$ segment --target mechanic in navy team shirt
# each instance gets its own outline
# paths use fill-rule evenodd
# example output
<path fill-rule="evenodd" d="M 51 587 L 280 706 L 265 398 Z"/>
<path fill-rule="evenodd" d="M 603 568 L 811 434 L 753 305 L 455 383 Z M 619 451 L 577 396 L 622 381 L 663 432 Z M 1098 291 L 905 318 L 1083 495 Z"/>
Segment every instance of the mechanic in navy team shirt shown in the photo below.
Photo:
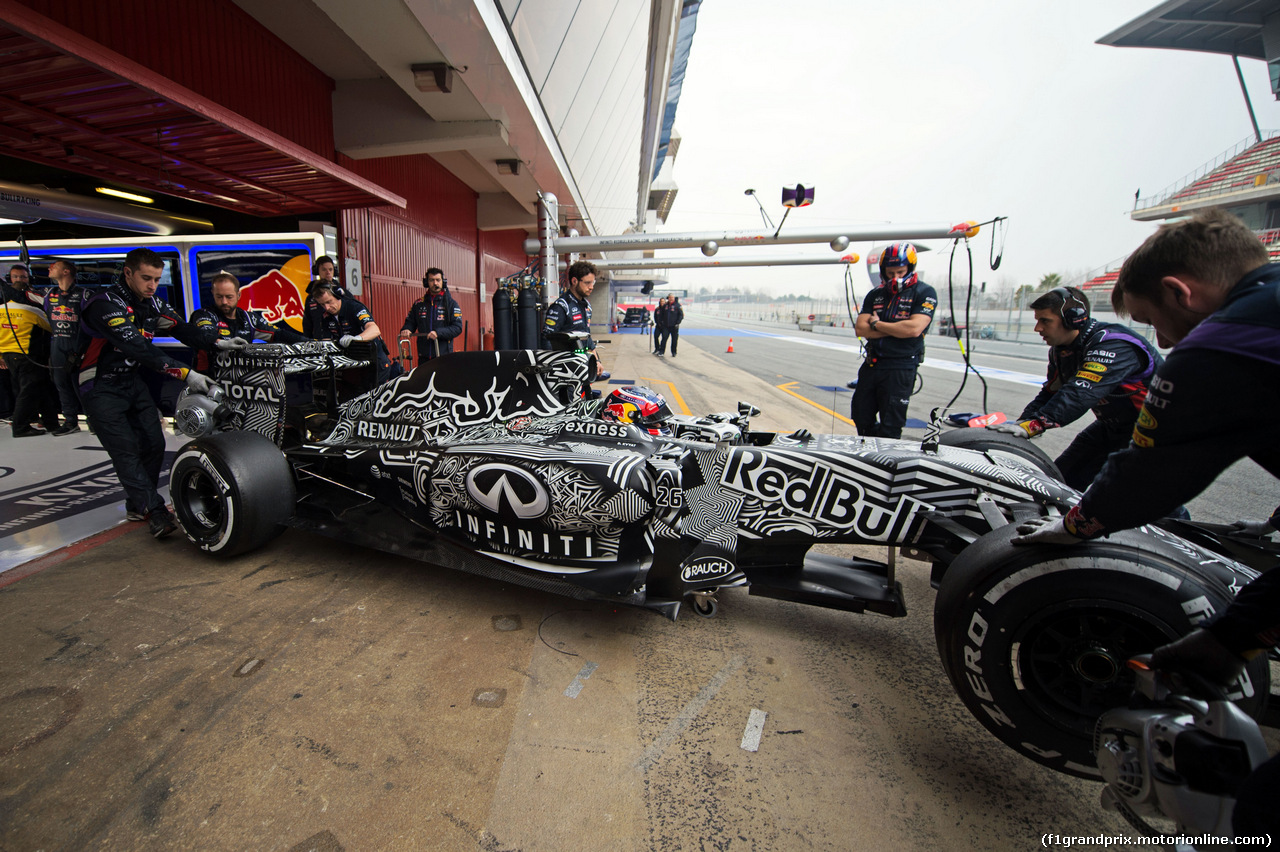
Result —
<path fill-rule="evenodd" d="M 548 309 L 546 314 L 543 333 L 545 349 L 571 350 L 577 348 L 575 344 L 551 340 L 547 335 L 553 332 L 570 332 L 579 331 L 590 332 L 591 306 L 589 301 L 598 271 L 593 263 L 581 259 L 568 268 L 568 287 Z M 594 351 L 596 347 L 594 340 L 587 338 L 585 345 L 589 351 Z"/>
<path fill-rule="evenodd" d="M 916 272 L 917 252 L 909 243 L 896 243 L 885 248 L 880 257 L 879 268 L 882 284 L 871 291 L 865 299 L 855 325 L 856 335 L 866 339 L 866 357 L 860 369 L 851 405 L 851 416 L 860 435 L 866 437 L 900 438 L 907 419 L 907 413 L 919 365 L 923 360 L 925 346 L 923 337 L 931 322 L 937 303 L 936 290 L 918 279 Z"/>
<path fill-rule="evenodd" d="M 77 268 L 73 261 L 59 259 L 50 264 L 48 275 L 55 285 L 45 296 L 43 306 L 52 328 L 50 359 L 50 374 L 57 393 L 64 418 L 62 426 L 54 431 L 53 435 L 65 435 L 81 431 L 78 420 L 81 406 L 76 386 L 77 360 L 82 347 L 81 312 L 88 295 L 84 289 L 76 285 Z"/>
<path fill-rule="evenodd" d="M 1092 319 L 1088 297 L 1076 287 L 1059 287 L 1045 293 L 1030 304 L 1036 320 L 1035 329 L 1050 347 L 1047 379 L 1038 395 L 1024 408 L 1017 421 L 987 428 L 1034 439 L 1046 430 L 1072 423 L 1091 409 L 1096 419 L 1077 435 L 1055 462 L 1065 483 L 1080 491 L 1087 487 L 1111 453 L 1127 447 L 1152 377 L 1164 361 L 1153 345 L 1125 326 Z"/>
<path fill-rule="evenodd" d="M 1218 475 L 1246 456 L 1280 479 L 1280 443 L 1276 439 L 1276 423 L 1280 421 L 1280 264 L 1270 264 L 1267 250 L 1243 221 L 1212 208 L 1157 230 L 1124 262 L 1111 299 L 1116 310 L 1155 327 L 1159 345 L 1174 347 L 1153 379 L 1128 448 L 1111 456 L 1078 503 L 1064 518 L 1034 520 L 1019 527 L 1015 545 L 1070 544 L 1154 521 L 1203 491 Z M 1280 644 L 1280 568 L 1273 567 L 1245 586 L 1225 611 L 1178 641 L 1155 650 L 1152 664 L 1161 671 L 1189 670 L 1214 683 L 1232 683 L 1247 660 Z M 1238 792 L 1232 823 L 1237 836 L 1280 834 L 1280 812 L 1274 807 L 1280 784 L 1280 755 L 1255 770 Z M 1268 533 L 1276 528 L 1277 514 L 1268 522 L 1241 522 L 1238 527 Z"/>
<path fill-rule="evenodd" d="M 462 333 L 462 310 L 448 292 L 442 269 L 433 267 L 428 269 L 423 279 L 425 294 L 410 307 L 399 336 L 400 341 L 416 338 L 418 364 L 424 363 L 432 358 L 451 353 L 453 349 L 453 340 Z"/>
<path fill-rule="evenodd" d="M 203 371 L 212 369 L 216 352 L 222 350 L 236 350 L 246 348 L 256 340 L 271 343 L 290 343 L 307 342 L 308 338 L 282 323 L 274 325 L 269 323 L 258 313 L 251 313 L 238 307 L 240 283 L 235 275 L 222 271 L 215 275 L 209 285 L 213 307 L 199 309 L 191 314 L 190 322 L 201 342 L 201 347 L 196 356 L 196 368 Z"/>
<path fill-rule="evenodd" d="M 305 302 L 303 316 L 303 334 L 309 338 L 315 338 L 313 326 L 322 322 L 324 313 L 314 299 L 315 289 L 321 285 L 328 285 L 340 299 L 348 294 L 336 277 L 336 266 L 334 260 L 326 255 L 318 257 L 312 266 L 313 279 L 308 285 L 305 291 Z"/>
<path fill-rule="evenodd" d="M 377 383 L 382 383 L 394 377 L 397 372 L 392 368 L 400 366 L 392 363 L 385 345 L 381 340 L 381 332 L 367 308 L 351 296 L 339 296 L 334 285 L 319 282 L 313 291 L 313 297 L 317 305 L 323 312 L 312 333 L 314 339 L 336 341 L 344 350 L 356 342 L 373 342 L 377 367 Z"/>
<path fill-rule="evenodd" d="M 78 391 L 89 421 L 112 462 L 126 495 L 125 506 L 129 520 L 147 520 L 154 538 L 168 536 L 178 525 L 157 490 L 166 446 L 158 409 L 147 385 L 138 374 L 140 366 L 183 380 L 191 390 L 206 394 L 214 384 L 208 377 L 174 360 L 151 341 L 156 336 L 171 335 L 194 349 L 201 345 L 193 330 L 169 304 L 155 295 L 164 274 L 164 261 L 153 249 L 137 248 L 125 255 L 122 278 L 84 303 L 81 318 L 86 340 L 78 375 Z"/>

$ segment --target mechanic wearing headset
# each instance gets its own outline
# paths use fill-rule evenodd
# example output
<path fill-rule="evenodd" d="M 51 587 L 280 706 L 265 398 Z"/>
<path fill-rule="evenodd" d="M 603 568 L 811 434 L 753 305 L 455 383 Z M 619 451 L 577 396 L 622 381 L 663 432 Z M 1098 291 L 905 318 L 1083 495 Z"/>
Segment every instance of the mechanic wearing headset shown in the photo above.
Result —
<path fill-rule="evenodd" d="M 1280 449 L 1274 427 L 1280 416 L 1280 264 L 1270 264 L 1267 250 L 1243 221 L 1214 208 L 1183 221 L 1162 226 L 1124 262 L 1111 299 L 1116 310 L 1155 327 L 1160 346 L 1175 346 L 1153 380 L 1128 448 L 1111 456 L 1077 505 L 1064 517 L 1027 522 L 1018 528 L 1015 545 L 1071 544 L 1154 521 L 1204 490 L 1221 472 L 1247 455 L 1274 476 L 1280 477 Z M 1153 666 L 1162 671 L 1191 671 L 1212 682 L 1230 685 L 1249 659 L 1280 643 L 1280 568 L 1271 568 L 1242 588 L 1227 610 L 1181 639 L 1154 651 Z M 1238 836 L 1280 833 L 1280 812 L 1274 807 L 1280 784 L 1280 755 L 1255 770 L 1237 793 L 1232 825 Z M 1260 533 L 1275 530 L 1275 514 L 1270 522 L 1239 522 L 1238 529 Z M 1225 402 L 1237 410 L 1215 416 Z"/>
<path fill-rule="evenodd" d="M 336 268 L 334 260 L 327 255 L 318 257 L 312 266 L 313 279 L 308 285 L 305 292 L 306 297 L 303 315 L 303 334 L 309 338 L 315 338 L 314 327 L 322 323 L 325 312 L 317 304 L 314 297 L 315 289 L 321 285 L 327 286 L 341 299 L 348 294 L 336 277 Z"/>
<path fill-rule="evenodd" d="M 1065 483 L 1078 490 L 1085 489 L 1105 463 L 1108 454 L 1127 447 L 1152 376 L 1164 361 L 1153 345 L 1125 326 L 1114 323 L 1104 323 L 1092 318 L 1086 294 L 1074 287 L 1058 287 L 1042 295 L 1030 304 L 1036 320 L 1035 329 L 1050 347 L 1047 379 L 1038 395 L 1024 408 L 1017 421 L 987 428 L 1033 439 L 1048 429 L 1074 422 L 1092 408 L 1096 419 L 1075 437 L 1065 451 L 1055 460 Z"/>
<path fill-rule="evenodd" d="M 78 384 L 81 401 L 90 423 L 111 460 L 126 495 L 126 516 L 131 520 L 147 520 L 154 538 L 166 537 L 178 527 L 157 490 L 166 446 L 155 401 L 138 371 L 141 366 L 183 380 L 193 391 L 208 393 L 213 381 L 169 357 L 151 341 L 157 335 L 171 335 L 187 346 L 198 348 L 201 341 L 175 310 L 155 294 L 164 273 L 163 259 L 151 249 L 135 248 L 125 256 L 122 279 L 85 301 L 80 318 L 87 342 L 79 365 Z"/>
<path fill-rule="evenodd" d="M 385 345 L 381 340 L 381 331 L 364 305 L 350 296 L 343 297 L 338 295 L 336 286 L 328 283 L 318 283 L 313 292 L 313 299 L 324 314 L 314 327 L 311 336 L 315 339 L 336 341 L 341 348 L 345 349 L 357 342 L 373 343 L 377 368 L 376 382 L 380 385 L 399 374 L 399 364 L 392 362 Z"/>
<path fill-rule="evenodd" d="M 925 346 L 923 337 L 931 322 L 937 303 L 937 294 L 933 287 L 919 280 L 916 272 L 917 252 L 910 243 L 888 245 L 881 254 L 879 268 L 882 284 L 867 295 L 855 325 L 856 335 L 867 339 L 865 359 L 860 369 L 851 404 L 851 415 L 860 436 L 867 437 L 900 438 L 907 419 L 907 411 Z"/>
<path fill-rule="evenodd" d="M 59 428 L 57 394 L 50 380 L 47 364 L 48 342 L 51 326 L 38 300 L 28 289 L 29 275 L 26 266 L 17 263 L 10 269 L 9 278 L 0 289 L 0 350 L 10 380 L 15 399 L 11 419 L 12 436 L 16 438 L 58 433 Z M 36 429 L 31 422 L 38 415 L 45 429 Z"/>
<path fill-rule="evenodd" d="M 308 338 L 284 324 L 271 325 L 257 313 L 251 313 L 238 307 L 240 283 L 234 274 L 223 271 L 215 275 L 209 285 L 214 308 L 201 308 L 192 313 L 190 323 L 201 342 L 195 363 L 197 369 L 204 371 L 212 369 L 214 361 L 213 356 L 218 350 L 236 350 L 246 348 L 256 340 L 278 343 L 307 342 Z"/>
<path fill-rule="evenodd" d="M 425 294 L 410 307 L 399 335 L 401 341 L 416 337 L 418 364 L 424 363 L 432 358 L 451 353 L 453 349 L 453 339 L 462 333 L 462 312 L 460 307 L 447 291 L 447 283 L 441 269 L 433 267 L 428 269 L 423 279 Z"/>

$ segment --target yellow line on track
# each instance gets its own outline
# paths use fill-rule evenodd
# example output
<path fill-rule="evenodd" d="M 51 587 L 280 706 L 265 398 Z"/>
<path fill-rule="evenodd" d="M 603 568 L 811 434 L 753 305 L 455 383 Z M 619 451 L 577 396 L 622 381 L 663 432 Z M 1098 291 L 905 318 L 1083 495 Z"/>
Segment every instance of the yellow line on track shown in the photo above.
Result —
<path fill-rule="evenodd" d="M 673 383 L 672 382 L 650 378 L 641 376 L 640 380 L 646 382 L 666 385 L 670 392 L 671 397 L 679 408 L 681 413 L 685 415 L 691 415 L 691 412 Z"/>
<path fill-rule="evenodd" d="M 800 382 L 794 381 L 775 386 L 780 390 L 793 396 L 831 415 L 848 424 L 857 427 L 852 420 L 826 407 L 795 392 L 791 388 Z"/>

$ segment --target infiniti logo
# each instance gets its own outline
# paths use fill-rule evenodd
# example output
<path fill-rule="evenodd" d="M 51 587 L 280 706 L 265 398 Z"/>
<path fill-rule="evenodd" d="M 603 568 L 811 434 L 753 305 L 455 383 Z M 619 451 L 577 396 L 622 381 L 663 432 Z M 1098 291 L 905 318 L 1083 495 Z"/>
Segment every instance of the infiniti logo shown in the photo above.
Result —
<path fill-rule="evenodd" d="M 540 481 L 529 472 L 516 466 L 500 463 L 488 463 L 477 466 L 468 473 L 465 482 L 468 494 L 483 508 L 500 515 L 511 515 L 520 519 L 533 519 L 545 515 L 550 507 L 550 498 Z"/>

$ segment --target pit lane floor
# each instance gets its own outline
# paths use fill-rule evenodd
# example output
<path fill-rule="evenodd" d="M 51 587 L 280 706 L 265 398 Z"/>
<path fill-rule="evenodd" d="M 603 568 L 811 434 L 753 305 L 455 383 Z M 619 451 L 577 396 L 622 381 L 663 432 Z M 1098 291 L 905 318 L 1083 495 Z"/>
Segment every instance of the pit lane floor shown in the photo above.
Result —
<path fill-rule="evenodd" d="M 224 562 L 204 557 L 178 535 L 157 543 L 138 525 L 121 523 L 100 536 L 0 575 L 0 772 L 0 850 L 336 850 L 1031 849 L 1045 833 L 1133 835 L 1122 820 L 1097 806 L 1098 785 L 1051 773 L 1002 747 L 963 710 L 941 670 L 932 636 L 932 592 L 924 563 L 900 563 L 910 616 L 901 620 L 850 614 L 725 591 L 714 620 L 684 614 L 676 624 L 648 612 L 572 601 L 292 532 L 257 552 Z M 670 389 L 694 412 L 729 410 L 741 397 L 764 408 L 758 429 L 814 428 L 811 406 L 693 346 L 667 361 L 647 354 L 648 337 L 617 334 L 601 351 L 614 376 Z M 12 460 L 15 441 L 3 437 L 0 448 Z"/>

